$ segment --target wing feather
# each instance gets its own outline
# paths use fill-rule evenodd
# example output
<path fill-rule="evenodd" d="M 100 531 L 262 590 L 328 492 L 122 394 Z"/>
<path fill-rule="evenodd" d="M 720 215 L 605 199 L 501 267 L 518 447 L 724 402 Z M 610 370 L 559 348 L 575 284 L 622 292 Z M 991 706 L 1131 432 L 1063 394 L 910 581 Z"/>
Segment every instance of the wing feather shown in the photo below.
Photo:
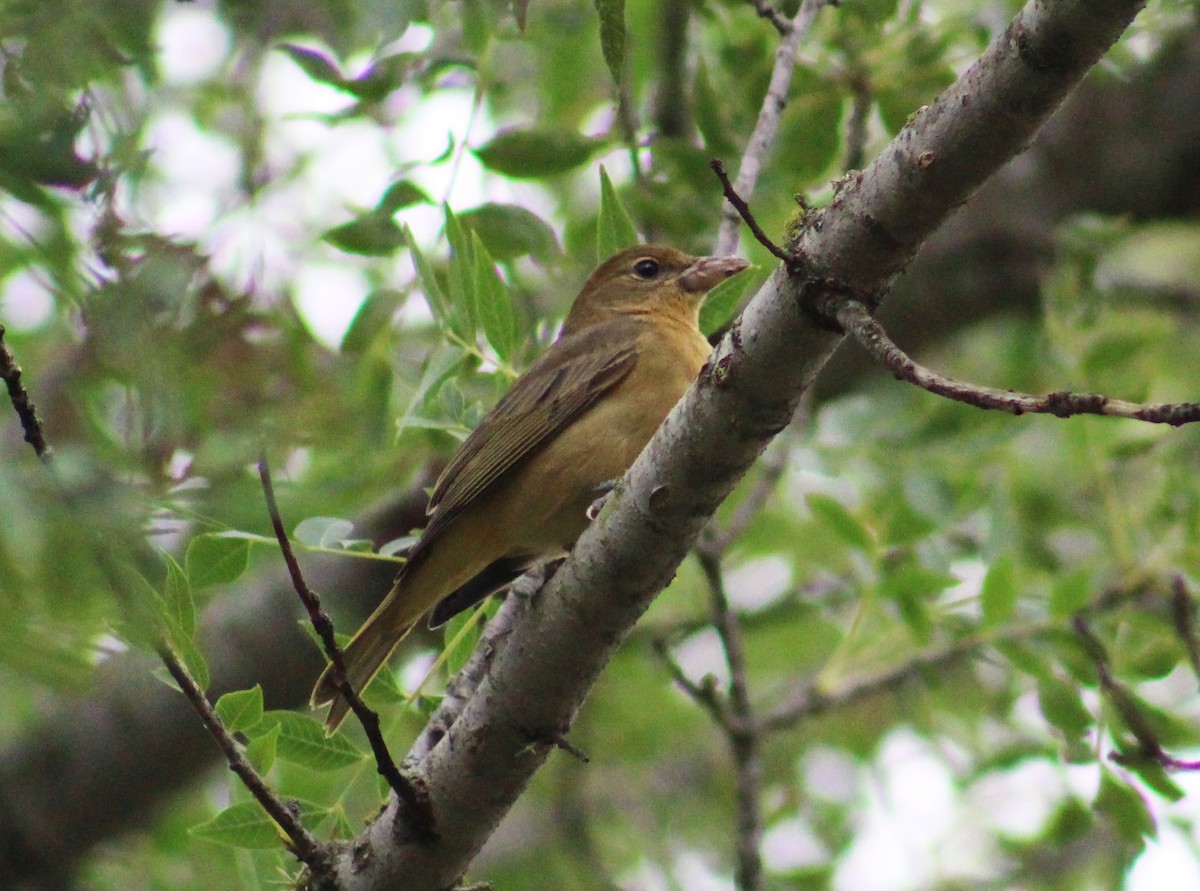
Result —
<path fill-rule="evenodd" d="M 636 361 L 638 321 L 623 317 L 592 326 L 556 342 L 526 371 L 460 447 L 436 483 L 429 505 L 431 520 L 423 539 L 428 540 L 474 499 L 594 405 L 597 400 L 628 376 Z"/>

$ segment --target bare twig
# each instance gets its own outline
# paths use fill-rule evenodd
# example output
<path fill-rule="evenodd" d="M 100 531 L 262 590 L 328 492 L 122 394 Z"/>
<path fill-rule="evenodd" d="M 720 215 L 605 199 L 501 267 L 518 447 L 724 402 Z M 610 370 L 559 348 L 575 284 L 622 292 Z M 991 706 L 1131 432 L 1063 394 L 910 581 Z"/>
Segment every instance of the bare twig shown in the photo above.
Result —
<path fill-rule="evenodd" d="M 839 305 L 833 314 L 843 329 L 899 379 L 908 381 L 932 393 L 981 408 L 1005 410 L 1015 415 L 1030 413 L 1050 414 L 1063 418 L 1079 415 L 1102 415 L 1179 426 L 1200 421 L 1200 402 L 1139 404 L 1112 398 L 1100 394 L 1059 391 L 1040 396 L 972 384 L 942 375 L 915 362 L 893 342 L 863 304 L 852 300 Z"/>
<path fill-rule="evenodd" d="M 164 638 L 154 643 L 154 649 L 224 755 L 231 770 L 239 777 L 255 799 L 286 835 L 289 848 L 315 875 L 328 877 L 331 873 L 332 864 L 329 854 L 301 824 L 296 813 L 274 793 L 263 778 L 243 756 L 235 740 L 218 716 L 197 682 Z M 25 438 L 46 465 L 51 465 L 54 451 L 44 436 L 41 420 L 20 379 L 21 371 L 3 342 L 4 327 L 0 324 L 0 373 L 6 382 L 11 399 L 25 430 Z M 122 606 L 133 616 L 137 610 L 122 578 L 123 574 L 112 559 L 108 547 L 97 547 L 95 551 L 102 571 L 108 576 Z"/>
<path fill-rule="evenodd" d="M 300 822 L 296 813 L 276 795 L 263 778 L 245 758 L 231 734 L 217 715 L 215 710 L 194 678 L 173 650 L 164 641 L 156 644 L 156 651 L 176 683 L 200 717 L 206 729 L 221 750 L 231 770 L 236 774 L 258 803 L 286 834 L 290 849 L 315 875 L 326 876 L 330 875 L 331 863 L 329 853 Z"/>
<path fill-rule="evenodd" d="M 765 0 L 747 0 L 755 10 L 758 16 L 770 22 L 780 35 L 785 36 L 793 30 L 793 23 L 786 16 Z"/>
<path fill-rule="evenodd" d="M 886 671 L 854 681 L 835 691 L 828 691 L 816 685 L 807 686 L 797 691 L 782 705 L 758 721 L 764 731 L 773 732 L 789 729 L 810 718 L 852 705 L 872 696 L 899 689 L 908 683 L 926 676 L 931 670 L 945 669 L 963 660 L 977 655 L 986 648 L 1000 644 L 1029 640 L 1061 633 L 1062 623 L 1058 621 L 1043 621 L 1010 628 L 1000 631 L 971 634 L 938 649 L 918 654 Z M 1086 609 L 1086 615 L 1100 615 L 1128 604 L 1151 592 L 1141 585 L 1133 588 L 1114 587 L 1106 591 Z"/>
<path fill-rule="evenodd" d="M 1073 621 L 1074 628 L 1093 660 L 1099 678 L 1101 690 L 1116 710 L 1138 744 L 1139 750 L 1137 756 L 1149 758 L 1167 770 L 1193 771 L 1200 770 L 1200 761 L 1184 761 L 1171 756 L 1162 746 L 1155 731 L 1130 692 L 1112 677 L 1108 654 L 1100 640 L 1096 637 L 1083 617 L 1079 616 Z M 1118 763 L 1128 763 L 1131 759 L 1128 754 L 1114 753 L 1110 756 Z"/>
<path fill-rule="evenodd" d="M 759 721 L 765 731 L 773 732 L 792 728 L 804 720 L 841 708 L 845 708 L 871 696 L 887 691 L 899 689 L 909 682 L 923 676 L 929 669 L 946 667 L 975 654 L 992 641 L 970 636 L 936 651 L 920 654 L 887 671 L 856 681 L 834 692 L 828 692 L 816 685 L 808 686 L 792 695 L 787 702 Z M 1031 631 L 1036 634 L 1048 633 L 1051 628 L 1039 626 Z"/>
<path fill-rule="evenodd" d="M 710 160 L 710 166 L 722 183 L 723 193 L 729 203 L 750 229 L 755 238 L 769 251 L 788 266 L 794 265 L 796 258 L 792 257 L 770 239 L 758 224 L 746 202 L 737 192 L 731 183 L 723 164 L 719 159 Z M 721 248 L 717 248 L 718 255 L 724 255 Z"/>
<path fill-rule="evenodd" d="M 742 159 L 735 182 L 734 191 L 747 201 L 752 196 L 761 170 L 775 142 L 782 112 L 786 106 L 798 48 L 826 0 L 802 0 L 797 12 L 790 20 L 777 49 L 768 89 Z M 731 205 L 724 208 L 714 251 L 716 255 L 723 256 L 735 254 L 738 244 L 739 214 Z"/>
<path fill-rule="evenodd" d="M 736 881 L 739 891 L 759 891 L 765 886 L 761 852 L 763 832 L 762 801 L 763 766 L 761 756 L 761 729 L 756 725 L 749 697 L 744 639 L 738 619 L 730 607 L 725 589 L 720 559 L 699 551 L 698 556 L 710 589 L 713 620 L 723 648 L 730 673 L 726 735 L 732 751 L 736 773 L 737 815 L 737 860 Z"/>
<path fill-rule="evenodd" d="M 1176 574 L 1172 580 L 1172 612 L 1177 631 L 1187 651 L 1193 671 L 1200 679 L 1200 640 L 1198 640 L 1195 618 L 1195 602 L 1188 591 L 1182 575 Z"/>
<path fill-rule="evenodd" d="M 20 379 L 22 371 L 4 341 L 5 327 L 0 323 L 0 374 L 6 385 L 10 399 L 22 425 L 25 441 L 31 445 L 40 459 L 47 463 L 52 459 L 53 451 L 45 438 L 42 425 L 35 406 Z"/>
<path fill-rule="evenodd" d="M 431 841 L 436 837 L 431 804 L 423 789 L 397 767 L 383 738 L 378 715 L 366 705 L 347 679 L 344 654 L 335 637 L 333 624 L 322 608 L 317 594 L 309 588 L 305 581 L 287 535 L 275 496 L 268 462 L 265 453 L 259 459 L 258 470 L 269 515 L 295 590 L 300 598 L 331 662 L 335 687 L 345 699 L 364 728 L 379 772 L 400 800 L 413 809 L 419 818 L 413 825 Z"/>
<path fill-rule="evenodd" d="M 666 638 L 658 637 L 653 640 L 652 644 L 657 654 L 670 672 L 675 683 L 694 701 L 708 712 L 716 724 L 725 730 L 732 724 L 726 704 L 716 689 L 714 681 L 711 675 L 705 677 L 701 683 L 697 684 L 688 677 L 670 651 L 670 646 Z"/>

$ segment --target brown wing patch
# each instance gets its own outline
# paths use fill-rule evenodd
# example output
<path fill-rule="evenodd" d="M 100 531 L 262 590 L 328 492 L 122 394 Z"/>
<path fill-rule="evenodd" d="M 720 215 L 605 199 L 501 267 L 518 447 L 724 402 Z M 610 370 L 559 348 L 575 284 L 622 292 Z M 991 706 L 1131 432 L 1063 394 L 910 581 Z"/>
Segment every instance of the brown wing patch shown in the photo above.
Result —
<path fill-rule="evenodd" d="M 423 539 L 427 541 L 482 492 L 581 415 L 632 370 L 637 358 L 636 337 L 641 324 L 634 319 L 616 318 L 555 342 L 522 376 L 457 451 L 434 488 L 429 507 L 432 518 Z"/>

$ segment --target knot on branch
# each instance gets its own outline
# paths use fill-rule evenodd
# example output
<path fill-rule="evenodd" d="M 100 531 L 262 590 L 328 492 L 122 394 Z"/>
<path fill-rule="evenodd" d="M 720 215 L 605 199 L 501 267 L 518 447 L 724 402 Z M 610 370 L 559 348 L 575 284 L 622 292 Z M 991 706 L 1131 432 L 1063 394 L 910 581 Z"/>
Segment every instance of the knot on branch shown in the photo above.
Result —
<path fill-rule="evenodd" d="M 869 289 L 857 288 L 833 277 L 812 277 L 801 283 L 798 300 L 801 311 L 822 329 L 839 334 L 847 334 L 846 330 L 838 318 L 838 312 L 846 303 L 857 302 L 871 312 L 878 307 L 886 293 L 885 289 Z"/>

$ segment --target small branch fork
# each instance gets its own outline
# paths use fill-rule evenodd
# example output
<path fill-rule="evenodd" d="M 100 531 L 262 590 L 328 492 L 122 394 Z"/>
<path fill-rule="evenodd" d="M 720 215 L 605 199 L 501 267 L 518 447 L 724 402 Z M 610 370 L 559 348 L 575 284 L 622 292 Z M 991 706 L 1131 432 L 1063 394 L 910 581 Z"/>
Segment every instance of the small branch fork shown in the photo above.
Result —
<path fill-rule="evenodd" d="M 417 815 L 414 825 L 421 832 L 423 840 L 431 842 L 436 840 L 431 804 L 425 791 L 397 767 L 383 738 L 378 714 L 366 705 L 347 679 L 344 654 L 336 640 L 332 622 L 322 608 L 318 596 L 306 583 L 287 535 L 275 495 L 268 461 L 264 452 L 258 463 L 258 471 L 272 525 L 295 590 L 301 600 L 331 662 L 335 688 L 346 701 L 364 728 L 379 772 L 399 799 Z"/>

